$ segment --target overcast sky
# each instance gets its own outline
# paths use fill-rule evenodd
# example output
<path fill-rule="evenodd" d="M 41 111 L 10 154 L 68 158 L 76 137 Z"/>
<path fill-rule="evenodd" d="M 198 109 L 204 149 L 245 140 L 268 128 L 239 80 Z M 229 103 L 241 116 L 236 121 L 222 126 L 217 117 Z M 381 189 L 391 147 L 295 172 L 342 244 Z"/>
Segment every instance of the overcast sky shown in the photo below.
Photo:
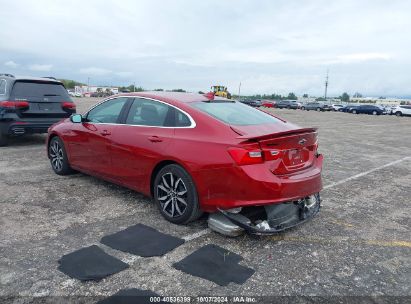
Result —
<path fill-rule="evenodd" d="M 207 90 L 213 84 L 224 84 L 234 93 L 238 93 L 238 85 L 242 83 L 241 94 L 294 92 L 298 94 L 323 95 L 325 72 L 329 69 L 329 95 L 339 95 L 346 90 L 350 95 L 357 91 L 367 96 L 411 96 L 411 1 L 384 0 L 298 1 L 257 0 L 243 1 L 207 1 L 142 0 L 92 1 L 20 1 L 0 0 L 0 71 L 19 75 L 52 76 L 86 82 L 89 76 L 91 84 L 110 85 L 126 85 L 134 83 L 146 89 L 162 88 L 166 89 L 181 88 L 192 91 Z"/>

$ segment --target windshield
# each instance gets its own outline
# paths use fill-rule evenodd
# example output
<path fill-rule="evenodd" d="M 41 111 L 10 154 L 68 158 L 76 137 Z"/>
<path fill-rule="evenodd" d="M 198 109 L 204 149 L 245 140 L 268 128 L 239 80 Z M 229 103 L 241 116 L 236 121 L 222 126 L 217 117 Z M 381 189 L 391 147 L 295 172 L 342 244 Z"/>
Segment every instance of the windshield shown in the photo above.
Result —
<path fill-rule="evenodd" d="M 273 123 L 277 123 L 280 121 L 278 119 L 264 112 L 243 104 L 239 102 L 214 102 L 197 102 L 190 104 L 195 108 L 221 121 L 230 125 L 255 125 Z"/>
<path fill-rule="evenodd" d="M 66 90 L 62 84 L 50 82 L 46 82 L 16 81 L 13 87 L 12 93 L 13 97 L 18 98 L 24 98 L 37 97 L 41 98 L 49 96 L 57 96 L 69 99 L 68 94 Z"/>

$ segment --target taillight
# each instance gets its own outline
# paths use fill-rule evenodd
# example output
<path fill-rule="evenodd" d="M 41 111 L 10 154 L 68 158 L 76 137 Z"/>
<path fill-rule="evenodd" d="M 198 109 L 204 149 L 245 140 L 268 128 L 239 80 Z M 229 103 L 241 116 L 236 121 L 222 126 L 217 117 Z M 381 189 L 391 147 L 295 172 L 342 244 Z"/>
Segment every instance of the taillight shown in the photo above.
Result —
<path fill-rule="evenodd" d="M 230 147 L 232 148 L 228 148 L 228 152 L 230 155 L 238 165 L 247 165 L 263 163 L 264 160 L 262 151 L 260 149 L 246 148 L 234 147 Z"/>
<path fill-rule="evenodd" d="M 29 103 L 26 101 L 0 101 L 0 107 L 1 107 L 9 109 L 22 109 L 27 108 L 29 107 Z"/>
<path fill-rule="evenodd" d="M 74 110 L 76 109 L 76 105 L 72 102 L 62 102 L 61 105 L 62 103 L 62 108 L 65 109 Z"/>

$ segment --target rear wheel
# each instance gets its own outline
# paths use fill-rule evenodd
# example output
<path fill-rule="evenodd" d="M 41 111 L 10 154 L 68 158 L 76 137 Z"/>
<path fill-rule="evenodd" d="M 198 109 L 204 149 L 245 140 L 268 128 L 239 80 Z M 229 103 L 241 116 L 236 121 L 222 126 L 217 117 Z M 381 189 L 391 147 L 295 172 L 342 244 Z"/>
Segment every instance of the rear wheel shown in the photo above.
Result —
<path fill-rule="evenodd" d="M 0 146 L 7 146 L 8 142 L 8 137 L 5 135 L 1 133 L 0 134 Z"/>
<path fill-rule="evenodd" d="M 378 114 L 377 111 L 373 111 L 372 114 L 373 115 L 377 115 Z"/>
<path fill-rule="evenodd" d="M 302 108 L 301 106 L 301 110 L 305 110 L 305 109 L 304 105 Z"/>
<path fill-rule="evenodd" d="M 291 109 L 291 106 L 287 106 L 287 109 Z"/>
<path fill-rule="evenodd" d="M 59 175 L 67 175 L 73 173 L 74 171 L 70 166 L 68 160 L 66 151 L 64 145 L 63 141 L 58 137 L 57 136 L 52 138 L 49 144 L 48 150 L 48 154 L 52 168 L 55 173 Z"/>
<path fill-rule="evenodd" d="M 321 108 L 317 108 L 317 111 L 320 112 L 321 110 Z"/>
<path fill-rule="evenodd" d="M 352 111 L 353 114 L 357 114 L 357 111 L 355 110 Z"/>
<path fill-rule="evenodd" d="M 394 114 L 398 117 L 402 116 L 402 112 L 399 112 L 399 111 Z"/>
<path fill-rule="evenodd" d="M 154 199 L 160 212 L 164 218 L 173 223 L 180 224 L 185 224 L 197 219 L 202 215 L 202 211 L 200 210 L 197 191 L 193 181 L 189 174 L 179 165 L 172 164 L 166 166 L 159 171 L 155 179 L 153 187 Z"/>

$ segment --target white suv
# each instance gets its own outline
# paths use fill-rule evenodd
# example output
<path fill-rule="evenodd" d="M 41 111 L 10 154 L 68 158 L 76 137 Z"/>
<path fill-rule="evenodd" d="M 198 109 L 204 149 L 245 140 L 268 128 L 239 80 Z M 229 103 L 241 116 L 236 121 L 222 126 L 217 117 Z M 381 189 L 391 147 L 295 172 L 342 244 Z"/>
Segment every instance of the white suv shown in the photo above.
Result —
<path fill-rule="evenodd" d="M 399 105 L 392 109 L 392 113 L 397 116 L 411 116 L 411 105 Z"/>

